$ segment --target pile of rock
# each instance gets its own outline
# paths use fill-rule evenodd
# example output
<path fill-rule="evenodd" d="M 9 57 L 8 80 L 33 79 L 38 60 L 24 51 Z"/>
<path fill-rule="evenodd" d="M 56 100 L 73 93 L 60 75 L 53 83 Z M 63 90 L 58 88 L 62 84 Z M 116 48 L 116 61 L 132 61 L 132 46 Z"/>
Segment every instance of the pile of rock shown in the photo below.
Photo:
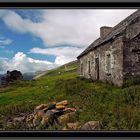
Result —
<path fill-rule="evenodd" d="M 64 122 L 68 121 L 68 119 L 76 113 L 76 109 L 74 108 L 72 108 L 68 107 L 68 101 L 66 100 L 56 103 L 57 102 L 52 102 L 48 104 L 42 104 L 38 106 L 35 108 L 33 113 L 27 116 L 26 120 L 26 124 L 27 124 L 31 127 L 36 127 L 40 126 L 47 127 L 51 125 L 57 124 L 59 125 L 63 125 L 64 123 Z"/>
<path fill-rule="evenodd" d="M 21 125 L 21 127 L 20 128 L 24 126 L 24 129 L 41 129 L 39 128 L 47 129 L 51 126 L 59 126 L 58 130 L 59 129 L 64 130 L 100 130 L 101 128 L 100 122 L 98 121 L 91 121 L 87 122 L 83 125 L 78 122 L 74 122 L 74 123 L 70 121 L 70 118 L 74 116 L 75 115 L 77 110 L 75 108 L 69 107 L 67 99 L 63 101 L 57 103 L 55 102 L 51 102 L 47 104 L 42 104 L 36 107 L 33 112 L 33 113 L 26 114 L 28 113 L 22 113 L 13 117 L 8 118 L 6 121 L 8 125 L 8 128 L 13 129 L 18 128 L 19 130 L 19 125 Z"/>

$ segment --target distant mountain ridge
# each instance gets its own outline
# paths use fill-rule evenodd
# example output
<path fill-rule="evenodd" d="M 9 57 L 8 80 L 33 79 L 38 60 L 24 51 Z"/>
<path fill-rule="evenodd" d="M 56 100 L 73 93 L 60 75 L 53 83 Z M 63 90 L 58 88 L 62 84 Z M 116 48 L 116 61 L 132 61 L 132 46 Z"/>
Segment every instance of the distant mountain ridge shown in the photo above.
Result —
<path fill-rule="evenodd" d="M 4 74 L 0 74 L 0 86 L 1 84 L 1 78 L 6 75 Z"/>
<path fill-rule="evenodd" d="M 29 72 L 31 73 L 23 73 L 23 80 L 32 80 L 33 78 L 36 74 L 33 72 Z M 0 74 L 0 85 L 1 83 L 1 79 L 4 75 L 4 78 L 6 74 Z"/>
<path fill-rule="evenodd" d="M 23 73 L 23 79 L 26 80 L 32 80 L 33 78 L 36 74 L 33 72 L 29 73 Z"/>

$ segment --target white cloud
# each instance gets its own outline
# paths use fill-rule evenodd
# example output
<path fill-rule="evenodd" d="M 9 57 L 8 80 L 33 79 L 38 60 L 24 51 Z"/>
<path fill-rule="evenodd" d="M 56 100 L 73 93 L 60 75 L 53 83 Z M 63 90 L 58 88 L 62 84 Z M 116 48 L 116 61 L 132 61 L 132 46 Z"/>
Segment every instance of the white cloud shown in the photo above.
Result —
<path fill-rule="evenodd" d="M 102 26 L 114 26 L 131 14 L 137 10 L 121 10 L 117 10 L 119 9 L 114 10 L 110 9 L 111 10 L 97 10 L 93 9 L 85 10 L 87 9 L 79 10 L 61 10 L 50 9 L 46 10 L 42 10 L 43 18 L 40 22 L 34 22 L 29 19 L 24 19 L 19 15 L 15 12 L 10 10 L 0 10 L 0 17 L 9 28 L 10 29 L 16 32 L 23 34 L 29 33 L 39 38 L 43 41 L 46 48 L 34 48 L 30 50 L 30 53 L 34 53 L 48 55 L 55 55 L 56 57 L 54 64 L 49 63 L 51 62 L 41 60 L 37 60 L 27 57 L 26 54 L 20 52 L 15 55 L 12 60 L 7 61 L 7 60 L 3 61 L 3 65 L 9 69 L 18 69 L 25 72 L 30 71 L 36 71 L 42 69 L 48 69 L 52 67 L 56 66 L 56 64 L 63 64 L 76 59 L 77 56 L 96 39 L 98 38 L 100 33 L 99 28 Z M 10 43 L 10 39 L 4 42 L 6 44 Z M 60 46 L 63 45 L 68 45 L 64 47 L 54 47 L 56 46 Z M 70 46 L 76 46 L 74 47 L 68 47 Z"/>
<path fill-rule="evenodd" d="M 45 45 L 54 46 L 60 44 L 66 44 L 79 46 L 84 47 L 88 45 L 92 42 L 98 37 L 99 37 L 99 28 L 104 25 L 109 26 L 114 26 L 119 22 L 132 13 L 137 10 L 117 10 L 119 9 L 113 10 L 94 10 L 96 9 L 90 10 L 64 10 L 66 9 L 60 10 L 50 9 L 48 10 L 42 10 L 43 14 L 43 21 L 38 23 L 32 21 L 28 19 L 23 19 L 18 14 L 14 12 L 9 10 L 9 11 L 5 10 L 5 13 L 6 14 L 1 14 L 4 13 L 4 11 L 0 12 L 0 15 L 4 15 L 2 18 L 6 25 L 11 29 L 21 33 L 26 33 L 28 32 L 42 39 Z"/>
<path fill-rule="evenodd" d="M 33 53 L 47 55 L 54 55 L 56 56 L 55 63 L 58 64 L 62 64 L 60 65 L 67 63 L 71 61 L 76 60 L 76 58 L 79 54 L 80 53 L 83 51 L 83 48 L 71 47 L 66 46 L 66 47 L 49 48 L 45 49 L 37 48 L 32 48 L 30 51 L 30 53 Z"/>
<path fill-rule="evenodd" d="M 55 60 L 55 63 L 61 65 L 65 64 L 74 60 L 76 59 L 65 56 L 60 56 L 62 55 L 58 56 L 57 56 Z"/>
<path fill-rule="evenodd" d="M 29 72 L 33 72 L 43 70 L 43 71 L 46 70 L 56 67 L 58 65 L 55 65 L 52 63 L 48 61 L 42 60 L 36 60 L 32 58 L 25 56 L 27 55 L 22 52 L 18 52 L 11 60 L 7 59 L 0 58 L 0 71 L 14 70 L 17 69 L 15 70 L 19 70 L 23 73 Z"/>
<path fill-rule="evenodd" d="M 0 46 L 3 45 L 8 45 L 12 43 L 12 40 L 8 39 L 3 39 L 5 40 L 0 40 Z"/>
<path fill-rule="evenodd" d="M 32 23 L 31 22 L 30 20 L 25 20 L 23 19 L 17 14 L 13 11 L 8 10 L 4 10 L 5 14 L 6 15 L 2 17 L 3 20 L 7 26 L 11 29 L 15 31 L 17 31 L 21 33 L 25 33 L 29 31 L 29 30 L 28 26 Z"/>
<path fill-rule="evenodd" d="M 3 36 L 4 35 L 0 34 L 0 48 L 5 48 L 3 47 L 12 43 L 12 40 Z"/>
<path fill-rule="evenodd" d="M 7 69 L 7 60 L 9 59 L 0 57 L 0 74 L 3 73 L 4 73 L 5 69 L 6 67 Z"/>

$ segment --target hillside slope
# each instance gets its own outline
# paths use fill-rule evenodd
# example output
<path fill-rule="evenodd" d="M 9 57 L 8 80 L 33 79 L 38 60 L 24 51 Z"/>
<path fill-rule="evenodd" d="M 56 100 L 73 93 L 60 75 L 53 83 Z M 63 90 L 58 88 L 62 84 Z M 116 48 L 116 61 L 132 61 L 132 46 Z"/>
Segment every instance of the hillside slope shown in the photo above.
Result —
<path fill-rule="evenodd" d="M 52 70 L 54 71 L 55 70 L 59 70 L 57 69 L 61 68 L 63 69 L 64 67 L 66 72 L 68 66 L 70 69 L 71 66 L 76 65 L 77 61 L 76 59 L 75 61 L 73 61 L 58 67 Z M 48 71 L 50 70 L 46 71 L 40 73 L 36 75 L 33 79 L 37 79 L 45 75 L 49 72 L 51 71 Z M 76 67 L 77 66 L 75 66 L 75 67 Z M 69 69 L 68 68 L 68 70 L 69 70 Z"/>
<path fill-rule="evenodd" d="M 122 89 L 109 84 L 107 84 L 97 81 L 92 81 L 81 78 L 78 77 L 77 72 L 77 63 L 70 63 L 65 68 L 65 65 L 56 69 L 48 71 L 46 74 L 36 80 L 26 81 L 18 81 L 5 88 L 0 88 L 0 124 L 3 124 L 7 117 L 21 113 L 32 112 L 35 107 L 36 106 L 43 103 L 47 103 L 53 101 L 57 101 L 68 100 L 71 106 L 74 106 L 78 110 L 75 116 L 71 120 L 71 122 L 79 122 L 83 124 L 88 121 L 93 120 L 100 121 L 102 125 L 102 129 L 109 130 L 119 130 L 123 129 L 136 130 L 140 130 L 140 85 L 135 85 L 127 87 Z M 17 128 L 20 129 L 20 127 Z"/>

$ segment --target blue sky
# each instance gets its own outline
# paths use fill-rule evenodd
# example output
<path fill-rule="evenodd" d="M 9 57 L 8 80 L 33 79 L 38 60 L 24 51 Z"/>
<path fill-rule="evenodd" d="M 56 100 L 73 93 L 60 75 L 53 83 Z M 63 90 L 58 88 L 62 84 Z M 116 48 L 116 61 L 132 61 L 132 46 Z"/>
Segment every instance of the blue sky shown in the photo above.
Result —
<path fill-rule="evenodd" d="M 3 49 L 3 46 L 1 50 L 0 51 L 0 56 L 3 57 L 10 58 L 11 60 L 15 53 L 21 52 L 26 53 L 34 46 L 41 46 L 39 47 L 44 48 L 44 45 L 41 39 L 37 37 L 36 37 L 29 33 L 23 34 L 21 34 L 17 32 L 11 30 L 5 25 L 3 21 L 0 20 L 0 32 L 3 37 L 9 38 L 9 39 L 13 42 L 8 45 L 6 45 Z M 33 10 L 15 10 L 16 13 L 20 15 L 23 19 L 29 19 L 34 22 L 39 22 L 40 20 L 36 18 L 35 14 L 39 12 L 40 14 L 39 10 L 34 12 Z M 53 55 L 46 55 L 32 54 L 28 54 L 28 56 L 33 58 L 36 59 L 47 60 L 53 62 L 54 62 L 55 58 L 55 56 Z"/>
<path fill-rule="evenodd" d="M 0 13 L 0 73 L 4 73 L 8 70 L 12 70 L 16 69 L 23 72 L 33 72 L 37 71 L 50 69 L 66 63 L 76 59 L 76 57 L 96 39 L 100 36 L 99 33 L 99 28 L 104 25 L 109 26 L 115 26 L 119 22 L 135 11 L 137 9 L 129 10 L 130 9 L 125 10 L 121 9 L 122 10 L 55 10 L 39 9 L 41 10 L 34 9 L 30 10 L 24 9 L 2 10 L 1 8 Z"/>

